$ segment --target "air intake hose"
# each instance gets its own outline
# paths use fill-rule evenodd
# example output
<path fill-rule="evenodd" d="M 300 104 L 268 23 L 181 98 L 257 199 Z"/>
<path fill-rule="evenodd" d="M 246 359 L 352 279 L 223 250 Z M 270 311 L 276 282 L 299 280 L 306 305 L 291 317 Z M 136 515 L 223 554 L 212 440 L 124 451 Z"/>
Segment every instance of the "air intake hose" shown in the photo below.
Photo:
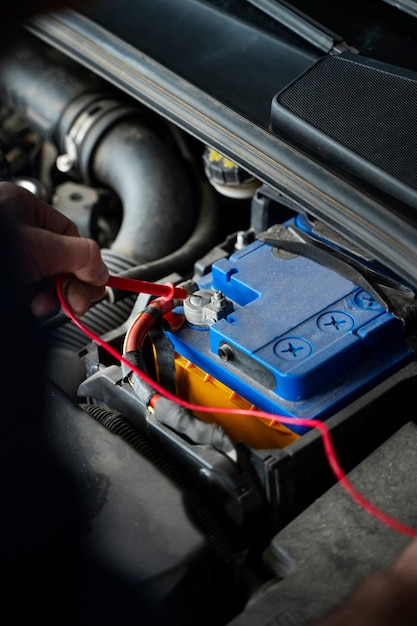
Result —
<path fill-rule="evenodd" d="M 123 255 L 139 264 L 149 262 L 174 252 L 188 239 L 193 230 L 196 216 L 192 186 L 181 156 L 145 123 L 140 106 L 126 100 L 97 77 L 68 58 L 26 33 L 19 38 L 0 59 L 0 96 L 5 103 L 19 112 L 42 138 L 56 145 L 60 153 L 61 169 L 75 168 L 80 179 L 89 184 L 100 184 L 111 188 L 122 202 L 123 216 L 119 231 L 111 247 L 118 254 Z"/>

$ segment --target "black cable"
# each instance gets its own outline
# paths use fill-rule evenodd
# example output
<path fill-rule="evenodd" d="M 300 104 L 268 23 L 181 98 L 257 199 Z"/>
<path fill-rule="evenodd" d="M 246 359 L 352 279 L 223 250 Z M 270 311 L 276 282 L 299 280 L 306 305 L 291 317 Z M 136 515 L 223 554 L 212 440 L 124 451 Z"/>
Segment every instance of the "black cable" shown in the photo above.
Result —
<path fill-rule="evenodd" d="M 340 251 L 314 239 L 298 229 L 292 227 L 287 230 L 290 235 L 299 236 L 299 239 L 286 239 L 265 233 L 258 234 L 258 239 L 276 248 L 309 258 L 323 266 L 333 270 L 363 289 L 368 293 L 387 311 L 396 316 L 396 304 L 388 294 L 387 289 L 410 299 L 411 292 L 398 282 L 367 267 Z"/>

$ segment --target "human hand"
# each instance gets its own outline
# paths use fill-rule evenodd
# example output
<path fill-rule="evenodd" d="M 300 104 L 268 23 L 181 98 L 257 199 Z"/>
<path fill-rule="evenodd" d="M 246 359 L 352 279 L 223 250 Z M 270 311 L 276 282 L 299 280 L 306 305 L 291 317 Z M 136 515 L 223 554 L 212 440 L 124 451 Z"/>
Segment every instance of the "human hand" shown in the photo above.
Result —
<path fill-rule="evenodd" d="M 398 576 L 403 582 L 409 586 L 412 591 L 413 597 L 415 598 L 416 612 L 417 614 L 417 596 L 416 592 L 417 588 L 417 537 L 410 541 L 407 545 L 393 566 L 392 569 L 396 576 Z"/>
<path fill-rule="evenodd" d="M 84 314 L 93 302 L 99 300 L 103 297 L 108 276 L 108 270 L 101 258 L 99 246 L 94 240 L 80 237 L 76 227 L 67 217 L 27 190 L 10 182 L 0 182 L 0 211 L 9 213 L 16 219 L 23 258 L 22 280 L 25 285 L 36 285 L 37 290 L 31 301 L 31 310 L 36 317 L 43 317 L 53 312 L 58 307 L 54 287 L 56 277 L 64 272 L 70 275 L 63 283 L 63 290 L 70 309 L 78 316 Z"/>
<path fill-rule="evenodd" d="M 358 626 L 416 626 L 417 619 L 417 537 L 409 542 L 394 564 L 389 567 L 366 578 L 353 592 L 349 598 L 322 620 L 315 622 L 310 626 L 344 626 L 349 623 Z"/>

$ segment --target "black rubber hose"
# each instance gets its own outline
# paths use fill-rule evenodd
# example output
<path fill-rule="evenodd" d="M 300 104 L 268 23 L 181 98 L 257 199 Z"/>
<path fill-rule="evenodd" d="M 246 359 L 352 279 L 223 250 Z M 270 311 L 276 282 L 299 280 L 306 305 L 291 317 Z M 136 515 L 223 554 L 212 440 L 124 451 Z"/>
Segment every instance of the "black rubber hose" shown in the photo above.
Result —
<path fill-rule="evenodd" d="M 149 262 L 171 253 L 185 242 L 192 232 L 195 220 L 195 199 L 182 157 L 162 141 L 157 134 L 144 125 L 142 109 L 136 103 L 124 101 L 118 91 L 114 92 L 104 83 L 69 59 L 27 35 L 22 36 L 0 61 L 0 95 L 4 101 L 25 117 L 30 126 L 45 139 L 55 144 L 62 154 L 67 156 L 67 168 L 73 166 L 85 183 L 99 183 L 113 189 L 121 200 L 123 212 L 122 222 L 114 243 L 114 251 L 132 259 L 137 263 Z"/>
<path fill-rule="evenodd" d="M 120 276 L 135 279 L 153 281 L 160 280 L 174 272 L 187 277 L 192 273 L 195 262 L 209 252 L 217 242 L 219 230 L 219 215 L 213 189 L 209 183 L 203 181 L 200 186 L 200 208 L 197 222 L 193 232 L 188 240 L 174 252 L 149 263 L 134 266 L 120 272 Z M 126 296 L 125 292 L 114 291 L 114 301 Z"/>
<path fill-rule="evenodd" d="M 53 143 L 57 143 L 60 120 L 68 106 L 83 95 L 100 93 L 104 88 L 104 84 L 96 77 L 82 68 L 74 65 L 73 61 L 49 48 L 34 38 L 23 32 L 8 48 L 7 53 L 0 55 L 0 95 L 3 101 L 18 111 L 39 135 Z M 80 110 L 85 106 L 80 101 Z M 74 115 L 78 115 L 75 108 Z"/>
<path fill-rule="evenodd" d="M 110 248 L 114 251 L 134 259 L 139 263 L 153 261 L 174 251 L 190 237 L 195 220 L 195 202 L 188 177 L 185 172 L 182 162 L 157 136 L 132 117 L 121 121 L 110 129 L 97 144 L 91 160 L 91 165 L 96 181 L 112 188 L 123 201 L 123 219 L 118 233 Z"/>

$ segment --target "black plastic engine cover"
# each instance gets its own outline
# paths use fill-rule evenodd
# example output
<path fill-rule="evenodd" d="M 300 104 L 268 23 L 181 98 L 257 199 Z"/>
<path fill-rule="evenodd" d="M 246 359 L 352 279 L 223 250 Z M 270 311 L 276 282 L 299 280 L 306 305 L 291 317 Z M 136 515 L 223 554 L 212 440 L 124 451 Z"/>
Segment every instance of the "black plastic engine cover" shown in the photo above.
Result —
<path fill-rule="evenodd" d="M 109 430 L 93 417 L 71 402 L 58 386 L 51 382 L 47 396 L 47 438 L 58 465 L 65 470 L 75 488 L 79 503 L 80 541 L 84 549 L 87 574 L 83 591 L 87 623 L 126 624 L 165 624 L 167 619 L 173 624 L 213 623 L 220 617 L 216 615 L 219 605 L 208 601 L 207 592 L 223 582 L 216 565 L 216 559 L 203 533 L 190 518 L 180 489 L 170 477 L 120 436 Z M 202 615 L 201 606 L 206 607 Z"/>

